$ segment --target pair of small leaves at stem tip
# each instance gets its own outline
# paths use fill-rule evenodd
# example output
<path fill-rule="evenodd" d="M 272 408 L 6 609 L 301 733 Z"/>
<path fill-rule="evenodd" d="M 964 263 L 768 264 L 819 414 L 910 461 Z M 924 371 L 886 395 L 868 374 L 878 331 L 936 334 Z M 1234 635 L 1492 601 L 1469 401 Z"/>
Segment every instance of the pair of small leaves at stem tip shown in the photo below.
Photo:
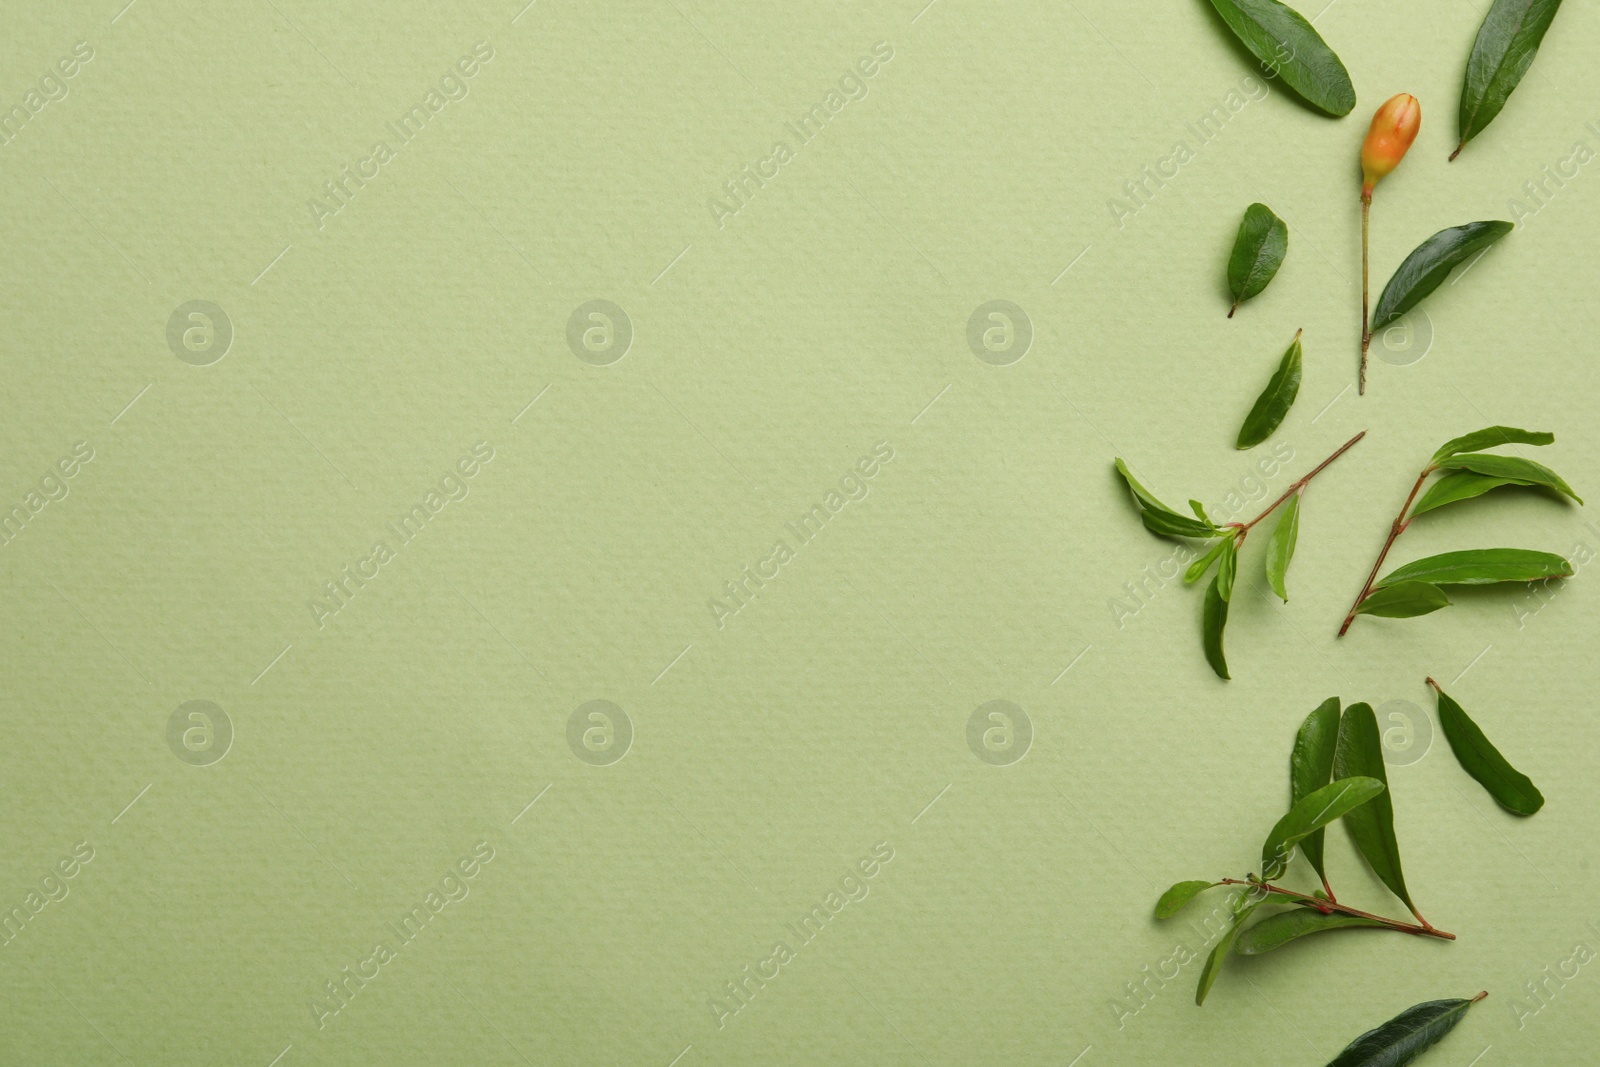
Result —
<path fill-rule="evenodd" d="M 1288 231 L 1286 223 L 1262 203 L 1253 203 L 1246 210 L 1238 230 L 1228 264 L 1228 281 L 1234 300 L 1227 317 L 1232 318 L 1241 303 L 1257 295 L 1266 288 L 1278 271 L 1287 253 Z"/>
<path fill-rule="evenodd" d="M 1449 159 L 1455 159 L 1467 142 L 1479 134 L 1500 112 L 1531 64 L 1561 4 L 1561 0 L 1495 0 L 1479 28 L 1467 64 L 1458 113 L 1459 143 Z"/>

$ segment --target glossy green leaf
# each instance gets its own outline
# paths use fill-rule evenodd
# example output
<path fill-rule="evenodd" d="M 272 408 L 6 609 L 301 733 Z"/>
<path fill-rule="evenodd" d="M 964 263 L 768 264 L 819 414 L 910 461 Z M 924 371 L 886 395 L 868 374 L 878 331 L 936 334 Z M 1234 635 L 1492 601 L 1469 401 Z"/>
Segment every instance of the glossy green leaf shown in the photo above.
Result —
<path fill-rule="evenodd" d="M 1244 421 L 1237 438 L 1236 447 L 1242 450 L 1251 448 L 1268 439 L 1280 425 L 1297 397 L 1302 377 L 1302 355 L 1301 332 L 1299 330 L 1271 378 Z"/>
<path fill-rule="evenodd" d="M 1439 231 L 1416 248 L 1406 259 L 1387 284 L 1378 301 L 1371 329 L 1375 333 L 1407 313 L 1442 284 L 1451 271 L 1510 232 L 1514 224 L 1502 221 L 1482 221 Z"/>
<path fill-rule="evenodd" d="M 1209 522 L 1183 515 L 1170 508 L 1153 496 L 1132 474 L 1123 460 L 1119 458 L 1114 461 L 1116 470 L 1130 488 L 1141 507 L 1141 518 L 1145 526 L 1153 532 L 1167 536 L 1194 538 L 1208 538 L 1217 535 L 1217 528 Z"/>
<path fill-rule="evenodd" d="M 1155 917 L 1162 919 L 1169 918 L 1178 913 L 1202 892 L 1218 884 L 1206 881 L 1192 880 L 1178 882 L 1164 892 L 1158 901 L 1155 910 Z"/>
<path fill-rule="evenodd" d="M 1528 777 L 1512 767 L 1460 705 L 1435 685 L 1438 701 L 1438 711 L 1442 730 L 1462 768 L 1483 786 L 1496 802 L 1515 814 L 1532 815 L 1544 805 L 1544 797 Z"/>
<path fill-rule="evenodd" d="M 1271 881 L 1282 876 L 1295 849 L 1305 837 L 1367 803 L 1386 789 L 1384 781 L 1368 777 L 1357 776 L 1339 779 L 1312 792 L 1298 802 L 1276 823 L 1263 843 L 1262 852 L 1262 880 Z"/>
<path fill-rule="evenodd" d="M 1402 566 L 1379 581 L 1377 589 L 1410 582 L 1422 582 L 1437 585 L 1480 585 L 1504 582 L 1531 581 L 1571 576 L 1573 571 L 1569 562 L 1561 556 L 1542 551 L 1507 548 L 1496 548 L 1450 552 L 1424 558 Z"/>
<path fill-rule="evenodd" d="M 1267 545 L 1264 565 L 1268 581 L 1274 592 L 1287 603 L 1286 575 L 1295 550 L 1298 534 L 1301 493 L 1294 493 L 1284 504 L 1277 523 Z"/>
<path fill-rule="evenodd" d="M 1513 479 L 1488 476 L 1465 470 L 1453 470 L 1435 481 L 1411 509 L 1410 518 L 1447 505 L 1480 496 L 1494 489 L 1507 485 L 1525 485 L 1529 483 Z"/>
<path fill-rule="evenodd" d="M 1480 994 L 1479 998 L 1438 1000 L 1415 1005 L 1388 1022 L 1359 1036 L 1329 1063 L 1326 1067 L 1404 1067 L 1453 1029 L 1473 1004 L 1485 994 Z"/>
<path fill-rule="evenodd" d="M 1225 680 L 1230 678 L 1224 652 L 1224 634 L 1229 608 L 1228 601 L 1220 595 L 1218 577 L 1214 577 L 1207 588 L 1203 607 L 1202 628 L 1203 647 L 1207 661 L 1218 676 Z"/>
<path fill-rule="evenodd" d="M 1266 895 L 1265 891 L 1253 888 L 1242 892 L 1235 897 L 1232 906 L 1232 920 L 1229 927 L 1218 940 L 1203 966 L 1198 982 L 1196 994 L 1196 1004 L 1202 1006 L 1223 965 L 1231 951 L 1245 921 L 1262 902 Z"/>
<path fill-rule="evenodd" d="M 1496 117 L 1534 60 L 1543 38 L 1560 6 L 1561 0 L 1495 0 L 1480 27 L 1468 60 L 1458 113 L 1459 143 L 1451 159 Z"/>
<path fill-rule="evenodd" d="M 1330 782 L 1340 716 L 1341 705 L 1339 697 L 1331 697 L 1310 713 L 1300 726 L 1291 754 L 1291 805 L 1296 804 Z M 1325 830 L 1317 829 L 1303 839 L 1299 846 L 1319 877 L 1325 877 L 1323 854 Z"/>
<path fill-rule="evenodd" d="M 1552 444 L 1555 439 L 1552 433 L 1501 426 L 1493 426 L 1455 438 L 1443 445 L 1432 457 L 1432 462 L 1436 464 L 1440 461 L 1458 453 L 1475 452 L 1485 449 L 1510 444 L 1526 444 L 1540 446 Z"/>
<path fill-rule="evenodd" d="M 1218 593 L 1222 600 L 1231 602 L 1231 595 L 1236 578 L 1238 542 L 1230 536 L 1223 543 L 1223 550 L 1220 556 L 1217 580 Z"/>
<path fill-rule="evenodd" d="M 1458 454 L 1438 462 L 1442 469 L 1471 471 L 1479 474 L 1515 480 L 1523 484 L 1549 487 L 1579 502 L 1584 503 L 1565 481 L 1550 468 L 1527 458 L 1486 453 Z"/>
<path fill-rule="evenodd" d="M 1310 907 L 1302 907 L 1268 916 L 1242 931 L 1235 944 L 1235 954 L 1250 956 L 1263 954 L 1301 937 L 1327 930 L 1354 927 L 1382 928 L 1388 925 L 1379 921 L 1338 913 L 1325 914 Z"/>
<path fill-rule="evenodd" d="M 1415 913 L 1415 909 L 1406 886 L 1394 825 L 1391 793 L 1387 789 L 1345 815 L 1343 822 L 1356 846 L 1380 880 Z M 1355 703 L 1346 708 L 1341 719 L 1336 747 L 1333 773 L 1336 778 L 1369 777 L 1388 784 L 1376 717 L 1369 703 Z"/>
<path fill-rule="evenodd" d="M 1437 586 L 1423 581 L 1411 581 L 1394 583 L 1377 589 L 1359 603 L 1355 613 L 1390 618 L 1409 618 L 1424 615 L 1450 605 L 1450 598 Z"/>
<path fill-rule="evenodd" d="M 1261 293 L 1274 277 L 1287 253 L 1288 234 L 1287 225 L 1264 204 L 1255 203 L 1245 210 L 1228 263 L 1228 279 L 1234 302 L 1228 314 L 1231 319 L 1239 304 Z"/>
<path fill-rule="evenodd" d="M 1203 577 L 1210 566 L 1232 541 L 1231 537 L 1218 541 L 1203 555 L 1190 565 L 1185 574 L 1184 580 L 1186 584 L 1191 584 Z"/>
<path fill-rule="evenodd" d="M 1356 94 L 1344 65 L 1311 24 L 1300 13 L 1275 0 L 1210 0 L 1229 27 L 1251 53 L 1265 66 L 1278 72 L 1284 82 L 1308 103 L 1320 111 L 1336 117 L 1348 114 L 1355 106 Z"/>

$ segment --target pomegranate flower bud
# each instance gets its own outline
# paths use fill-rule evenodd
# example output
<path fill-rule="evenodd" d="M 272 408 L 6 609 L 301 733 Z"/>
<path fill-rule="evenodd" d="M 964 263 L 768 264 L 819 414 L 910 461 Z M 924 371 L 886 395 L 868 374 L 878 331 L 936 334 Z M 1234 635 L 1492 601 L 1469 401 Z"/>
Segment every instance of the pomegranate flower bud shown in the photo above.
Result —
<path fill-rule="evenodd" d="M 1362 200 L 1369 200 L 1376 183 L 1397 167 L 1417 136 L 1421 122 L 1420 104 L 1411 94 L 1401 93 L 1384 103 L 1376 112 L 1362 147 L 1361 158 L 1363 177 Z"/>

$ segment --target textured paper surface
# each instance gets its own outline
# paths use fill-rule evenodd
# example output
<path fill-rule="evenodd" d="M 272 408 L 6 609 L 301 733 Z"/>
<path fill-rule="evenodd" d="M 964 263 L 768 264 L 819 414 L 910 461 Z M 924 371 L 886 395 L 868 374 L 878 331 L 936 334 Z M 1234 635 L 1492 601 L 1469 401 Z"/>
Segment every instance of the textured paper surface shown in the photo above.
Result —
<path fill-rule="evenodd" d="M 1204 3 L 563 3 L 74 2 L 13 5 L 0 51 L 0 110 L 22 107 L 0 150 L 6 312 L 0 503 L 22 510 L 0 551 L 5 600 L 0 909 L 22 908 L 0 947 L 0 1059 L 17 1064 L 1011 1064 L 1324 1063 L 1355 1035 L 1420 1000 L 1491 992 L 1434 1057 L 1445 1063 L 1587 1063 L 1598 1034 L 1595 894 L 1596 606 L 1587 564 L 1565 585 L 1467 594 L 1433 617 L 1335 630 L 1416 470 L 1443 439 L 1495 422 L 1556 432 L 1538 457 L 1596 496 L 1594 241 L 1600 206 L 1600 86 L 1591 61 L 1600 13 L 1569 3 L 1505 112 L 1449 166 L 1460 77 L 1481 13 L 1476 5 L 1335 0 L 1316 23 L 1350 68 L 1361 102 L 1344 121 L 1315 116 L 1266 79 Z M 1149 917 L 1166 884 L 1246 872 L 1287 797 L 1287 751 L 1300 718 L 1330 693 L 1378 706 L 1409 886 L 1451 945 L 1357 930 L 1229 965 L 1202 1010 L 1191 1003 L 1198 963 L 1160 977 L 1196 928 Z M 1173 546 L 1144 532 L 1110 465 L 1119 454 L 1163 497 L 1245 517 L 1361 428 L 1371 432 L 1307 494 L 1287 606 L 1269 598 L 1251 540 L 1227 637 L 1234 682 L 1214 679 L 1199 649 L 1200 592 L 1173 580 Z M 1377 348 L 1368 396 L 1355 397 L 1359 254 L 1356 151 L 1373 107 L 1399 90 L 1422 99 L 1423 133 L 1373 208 L 1373 289 L 1435 229 L 1489 217 L 1523 225 Z M 1528 494 L 1495 496 L 1419 522 L 1393 559 L 1498 543 L 1592 558 L 1600 535 L 1581 509 Z M 1422 680 L 1438 677 L 1549 799 L 1531 821 L 1504 815 L 1450 758 Z M 1271 288 L 1226 320 L 1225 258 L 1243 208 L 1261 199 L 1290 224 L 1290 255 Z M 1305 386 L 1282 430 L 1250 454 L 1232 449 L 1239 422 L 1298 327 L 1305 329 Z M 1342 899 L 1399 912 L 1335 828 L 1328 857 Z"/>

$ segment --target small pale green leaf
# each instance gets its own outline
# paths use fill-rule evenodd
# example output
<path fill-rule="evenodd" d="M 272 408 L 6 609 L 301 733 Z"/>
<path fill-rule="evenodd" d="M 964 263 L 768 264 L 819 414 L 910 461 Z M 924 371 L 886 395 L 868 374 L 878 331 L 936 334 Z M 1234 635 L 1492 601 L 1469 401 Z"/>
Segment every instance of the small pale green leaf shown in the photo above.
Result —
<path fill-rule="evenodd" d="M 1346 814 L 1343 822 L 1356 846 L 1380 880 L 1415 913 L 1405 882 L 1394 826 L 1391 792 L 1385 789 L 1369 801 Z M 1381 741 L 1374 711 L 1368 703 L 1355 703 L 1346 708 L 1341 719 L 1335 754 L 1333 774 L 1335 778 L 1366 777 L 1388 784 Z"/>
<path fill-rule="evenodd" d="M 1275 0 L 1210 0 L 1224 21 L 1250 52 L 1268 68 L 1276 71 L 1290 88 L 1314 108 L 1334 117 L 1347 115 L 1356 105 L 1356 93 L 1344 65 L 1311 24 L 1300 13 Z"/>
<path fill-rule="evenodd" d="M 1231 602 L 1231 594 L 1236 579 L 1238 542 L 1231 537 L 1225 540 L 1218 568 L 1218 592 L 1223 601 Z"/>
<path fill-rule="evenodd" d="M 1534 60 L 1543 38 L 1560 6 L 1561 0 L 1495 0 L 1480 27 L 1468 60 L 1458 113 L 1459 143 L 1451 159 L 1496 117 Z"/>
<path fill-rule="evenodd" d="M 1198 982 L 1196 994 L 1196 1004 L 1202 1006 L 1233 946 L 1245 921 L 1262 902 L 1267 893 L 1263 890 L 1252 888 L 1242 892 L 1234 898 L 1232 909 L 1232 919 L 1229 927 L 1218 940 L 1203 966 Z"/>
<path fill-rule="evenodd" d="M 1389 618 L 1409 618 L 1424 615 L 1450 605 L 1450 599 L 1438 586 L 1422 581 L 1397 582 L 1377 589 L 1357 605 L 1356 613 Z"/>
<path fill-rule="evenodd" d="M 1184 580 L 1186 584 L 1191 584 L 1203 577 L 1210 566 L 1232 541 L 1231 537 L 1216 542 L 1207 552 L 1190 565 L 1185 574 Z"/>
<path fill-rule="evenodd" d="M 1328 784 L 1331 775 L 1342 703 L 1338 697 L 1331 697 L 1310 713 L 1299 728 L 1291 754 L 1291 807 Z M 1318 829 L 1305 837 L 1300 844 L 1301 850 L 1320 878 L 1325 876 L 1323 853 L 1325 830 Z"/>
<path fill-rule="evenodd" d="M 1435 481 L 1417 502 L 1410 513 L 1411 518 L 1446 505 L 1478 497 L 1494 489 L 1507 485 L 1525 485 L 1529 483 L 1513 479 L 1484 475 L 1465 470 L 1452 470 Z"/>
<path fill-rule="evenodd" d="M 1164 892 L 1158 901 L 1155 910 L 1156 917 L 1162 919 L 1169 918 L 1178 913 L 1202 892 L 1215 886 L 1214 882 L 1191 880 L 1178 882 Z"/>
<path fill-rule="evenodd" d="M 1242 450 L 1251 448 L 1268 439 L 1280 425 L 1297 397 L 1302 377 L 1302 354 L 1301 331 L 1297 331 L 1294 339 L 1282 358 L 1280 364 L 1244 421 L 1237 438 L 1236 447 Z"/>
<path fill-rule="evenodd" d="M 1544 805 L 1544 797 L 1528 777 L 1512 767 L 1460 705 L 1435 684 L 1441 728 L 1459 763 L 1499 804 L 1515 814 L 1532 815 Z"/>
<path fill-rule="evenodd" d="M 1383 793 L 1386 787 L 1383 781 L 1368 777 L 1357 776 L 1337 780 L 1312 792 L 1298 802 L 1276 823 L 1263 843 L 1262 854 L 1262 877 L 1264 881 L 1272 881 L 1282 876 L 1295 849 L 1305 837 L 1338 819 Z"/>
<path fill-rule="evenodd" d="M 1565 481 L 1551 469 L 1530 459 L 1486 453 L 1453 455 L 1437 464 L 1443 469 L 1472 471 L 1479 474 L 1515 480 L 1523 484 L 1549 487 L 1579 502 L 1584 503 Z"/>
<path fill-rule="evenodd" d="M 1254 203 L 1247 208 L 1240 225 L 1228 264 L 1228 279 L 1234 302 L 1228 314 L 1231 319 L 1240 303 L 1257 295 L 1265 289 L 1281 266 L 1287 252 L 1288 232 L 1286 224 L 1264 204 Z"/>
<path fill-rule="evenodd" d="M 1242 931 L 1234 946 L 1236 954 L 1250 956 L 1263 954 L 1299 938 L 1327 930 L 1354 927 L 1382 928 L 1388 925 L 1380 921 L 1335 912 L 1326 914 L 1309 907 L 1303 907 L 1268 916 Z"/>
<path fill-rule="evenodd" d="M 1455 438 L 1443 445 L 1432 457 L 1432 463 L 1436 463 L 1459 453 L 1474 452 L 1509 444 L 1526 444 L 1540 446 L 1552 444 L 1555 439 L 1551 432 L 1531 431 L 1507 426 L 1493 426 Z"/>
<path fill-rule="evenodd" d="M 1442 284 L 1451 271 L 1500 239 L 1514 228 L 1512 223 L 1501 221 L 1480 221 L 1439 231 L 1416 248 L 1406 259 L 1388 282 L 1378 301 L 1371 328 L 1375 333 L 1407 313 Z"/>
<path fill-rule="evenodd" d="M 1228 601 L 1220 595 L 1217 576 L 1213 578 L 1207 589 L 1203 607 L 1202 629 L 1203 645 L 1207 661 L 1218 676 L 1225 680 L 1230 678 L 1224 652 L 1224 634 L 1228 613 Z"/>
<path fill-rule="evenodd" d="M 1277 523 L 1267 545 L 1264 565 L 1268 581 L 1274 592 L 1287 603 L 1286 576 L 1297 544 L 1301 493 L 1294 493 L 1284 504 Z"/>
<path fill-rule="evenodd" d="M 1487 994 L 1480 994 L 1477 998 L 1438 1000 L 1415 1005 L 1384 1024 L 1361 1035 L 1348 1045 L 1327 1067 L 1404 1067 L 1441 1039 L 1457 1025 L 1471 1005 Z"/>
<path fill-rule="evenodd" d="M 1524 549 L 1498 548 L 1450 552 L 1424 558 L 1402 566 L 1379 581 L 1377 589 L 1410 582 L 1423 582 L 1438 585 L 1477 585 L 1539 580 L 1571 576 L 1574 570 L 1565 558 L 1551 553 Z"/>

